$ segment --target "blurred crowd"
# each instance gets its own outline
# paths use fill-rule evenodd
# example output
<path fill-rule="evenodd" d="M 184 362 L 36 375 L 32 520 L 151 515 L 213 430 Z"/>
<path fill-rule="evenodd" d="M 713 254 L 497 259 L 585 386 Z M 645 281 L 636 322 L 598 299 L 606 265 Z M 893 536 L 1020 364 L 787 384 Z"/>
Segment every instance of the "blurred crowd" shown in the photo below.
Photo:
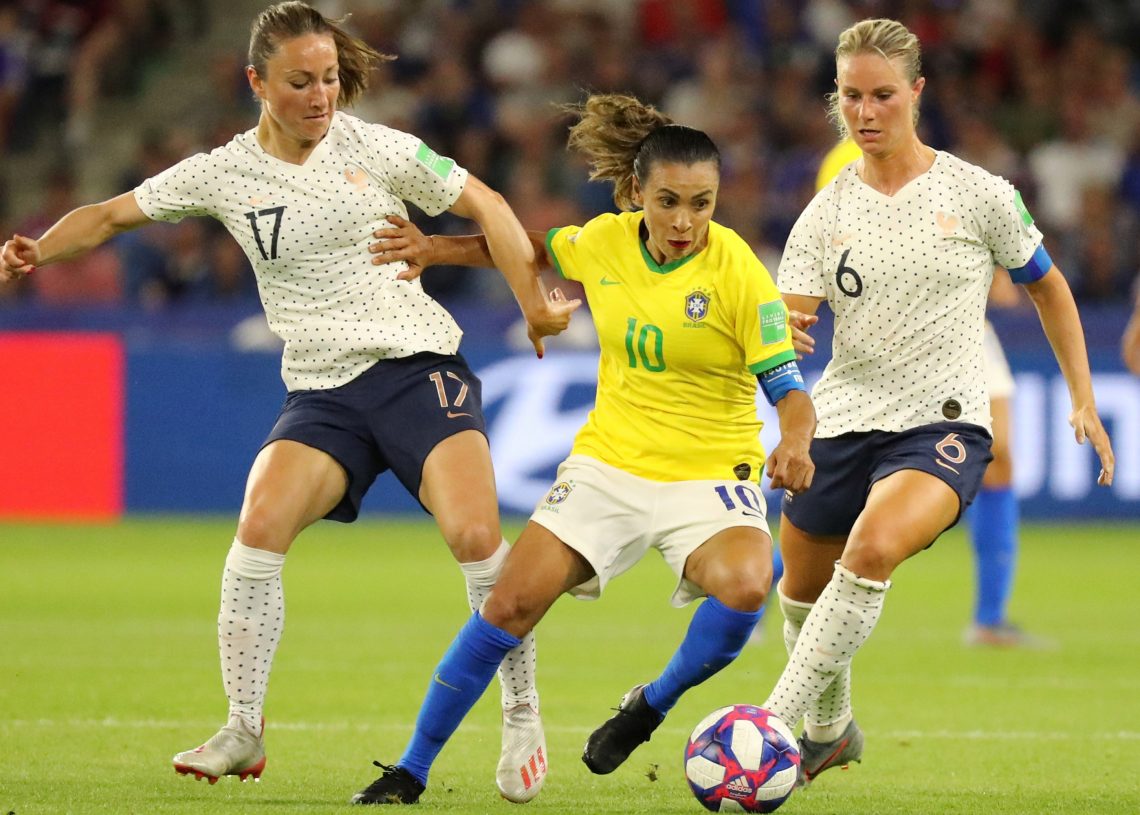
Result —
<path fill-rule="evenodd" d="M 414 133 L 500 190 L 530 230 L 580 222 L 613 206 L 607 186 L 587 182 L 584 164 L 564 148 L 568 117 L 557 108 L 594 91 L 627 91 L 654 103 L 676 120 L 708 131 L 722 149 L 724 164 L 717 219 L 742 234 L 773 271 L 791 224 L 813 194 L 818 163 L 837 138 L 823 99 L 833 86 L 835 42 L 840 31 L 864 16 L 891 16 L 903 21 L 921 38 L 926 85 L 919 124 L 923 139 L 1015 182 L 1046 236 L 1046 245 L 1082 302 L 1127 302 L 1140 261 L 1140 0 L 803 0 L 313 0 L 328 16 L 350 15 L 348 28 L 380 50 L 400 57 L 377 72 L 372 88 L 353 114 Z M 63 155 L 75 161 L 99 160 L 87 134 L 101 94 L 135 94 L 145 104 L 144 62 L 161 58 L 167 39 L 196 37 L 210 24 L 207 0 L 0 0 L 0 141 L 6 161 L 46 139 L 60 139 Z M 189 219 L 124 235 L 65 270 L 33 276 L 6 297 L 53 303 L 140 303 L 148 306 L 257 297 L 251 271 L 236 245 L 211 220 Z M 244 37 L 235 36 L 235 50 L 186 73 L 186 84 L 211 83 L 213 111 L 202 121 L 144 127 L 135 160 L 121 169 L 120 193 L 191 152 L 210 149 L 256 123 L 258 111 L 244 82 Z M 36 212 L 5 212 L 0 193 L 0 228 L 35 234 L 78 203 L 73 169 L 65 159 L 44 183 Z M 510 299 L 496 275 L 440 268 L 425 281 L 446 302 Z M 416 216 L 425 231 L 461 232 L 471 227 L 448 216 L 432 220 Z"/>

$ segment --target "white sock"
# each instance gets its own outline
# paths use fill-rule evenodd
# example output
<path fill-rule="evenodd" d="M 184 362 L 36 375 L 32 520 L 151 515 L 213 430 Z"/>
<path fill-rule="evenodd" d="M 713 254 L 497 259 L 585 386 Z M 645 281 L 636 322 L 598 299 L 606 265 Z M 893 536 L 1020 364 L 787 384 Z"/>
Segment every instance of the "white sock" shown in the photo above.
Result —
<path fill-rule="evenodd" d="M 283 630 L 284 604 L 281 574 L 285 555 L 247 547 L 235 538 L 227 557 L 222 580 L 221 602 L 218 617 L 218 638 L 224 687 L 229 703 L 229 716 L 239 718 L 252 733 L 260 734 L 262 727 L 262 711 L 272 661 Z"/>
<path fill-rule="evenodd" d="M 838 739 L 853 718 L 851 703 L 851 665 L 836 674 L 826 689 L 814 703 L 810 705 L 805 715 L 805 733 L 812 742 L 825 743 Z M 814 604 L 792 600 L 783 595 L 778 584 L 777 589 L 779 603 L 784 619 L 783 633 L 787 652 L 791 657 L 803 624 Z"/>
<path fill-rule="evenodd" d="M 824 692 L 838 674 L 848 667 L 855 653 L 868 638 L 878 619 L 890 581 L 882 582 L 859 577 L 837 562 L 834 574 L 803 623 L 792 654 L 774 689 L 763 705 L 786 722 L 797 722 Z"/>
<path fill-rule="evenodd" d="M 538 710 L 538 695 L 535 683 L 536 655 L 535 637 L 533 630 L 523 638 L 521 644 L 507 653 L 498 671 L 502 694 L 502 706 L 505 710 L 527 703 Z M 466 581 L 469 604 L 472 611 L 478 611 L 497 580 L 510 549 L 509 545 L 504 539 L 493 555 L 482 561 L 459 564 Z"/>

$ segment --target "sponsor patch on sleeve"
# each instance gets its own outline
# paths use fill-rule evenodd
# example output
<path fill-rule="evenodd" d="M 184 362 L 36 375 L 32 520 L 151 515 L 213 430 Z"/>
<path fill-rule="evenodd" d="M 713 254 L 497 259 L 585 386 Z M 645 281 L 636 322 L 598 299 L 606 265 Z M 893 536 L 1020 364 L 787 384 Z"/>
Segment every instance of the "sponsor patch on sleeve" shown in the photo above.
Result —
<path fill-rule="evenodd" d="M 761 339 L 763 346 L 784 342 L 788 337 L 786 309 L 782 300 L 778 300 L 759 305 L 759 312 Z"/>
<path fill-rule="evenodd" d="M 1015 206 L 1022 219 L 1024 226 L 1030 226 L 1035 222 L 1025 205 L 1020 192 L 1015 190 Z"/>
<path fill-rule="evenodd" d="M 441 179 L 446 179 L 449 175 L 455 164 L 454 160 L 444 156 L 440 156 L 425 143 L 421 142 L 416 154 L 416 159 L 418 161 Z"/>

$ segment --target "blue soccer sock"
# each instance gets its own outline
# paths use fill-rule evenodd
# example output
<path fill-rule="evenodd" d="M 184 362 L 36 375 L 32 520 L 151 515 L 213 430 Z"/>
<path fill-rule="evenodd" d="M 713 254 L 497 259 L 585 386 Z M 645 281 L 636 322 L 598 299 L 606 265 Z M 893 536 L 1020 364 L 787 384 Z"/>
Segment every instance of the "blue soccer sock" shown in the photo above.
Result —
<path fill-rule="evenodd" d="M 971 538 L 976 558 L 976 590 L 974 620 L 977 625 L 992 626 L 1005 622 L 1008 602 L 1011 593 L 1017 555 L 1018 506 L 1016 496 L 1011 486 L 994 489 L 982 488 L 973 504 L 969 518 Z"/>
<path fill-rule="evenodd" d="M 487 688 L 506 653 L 519 645 L 522 640 L 485 621 L 477 612 L 465 624 L 437 666 L 418 714 L 413 735 L 403 755 L 397 763 L 426 786 L 431 765 L 465 716 Z"/>
<path fill-rule="evenodd" d="M 650 706 L 663 715 L 668 713 L 686 690 L 701 683 L 732 662 L 741 651 L 761 614 L 760 611 L 744 612 L 731 609 L 710 596 L 696 610 L 684 639 L 661 675 L 644 688 L 644 697 Z"/>

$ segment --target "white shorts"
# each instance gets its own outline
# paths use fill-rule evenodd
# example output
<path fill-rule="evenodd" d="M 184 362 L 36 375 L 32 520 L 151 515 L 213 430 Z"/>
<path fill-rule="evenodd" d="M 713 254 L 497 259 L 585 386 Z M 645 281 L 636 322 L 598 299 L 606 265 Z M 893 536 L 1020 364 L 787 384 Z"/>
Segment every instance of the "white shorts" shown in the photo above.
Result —
<path fill-rule="evenodd" d="M 763 493 L 755 481 L 703 480 L 660 482 L 637 477 L 585 455 L 572 455 L 560 465 L 554 484 L 530 517 L 585 558 L 597 574 L 569 592 L 583 600 L 597 599 L 609 581 L 633 567 L 651 547 L 659 551 L 679 580 L 670 600 L 678 608 L 705 594 L 700 588 L 683 577 L 686 560 L 691 553 L 717 533 L 725 529 L 742 526 L 755 528 L 769 536 Z"/>
<path fill-rule="evenodd" d="M 988 393 L 991 399 L 1008 399 L 1012 397 L 1014 390 L 1014 382 L 1010 368 L 997 335 L 991 324 L 987 319 L 983 339 L 983 367 Z"/>

